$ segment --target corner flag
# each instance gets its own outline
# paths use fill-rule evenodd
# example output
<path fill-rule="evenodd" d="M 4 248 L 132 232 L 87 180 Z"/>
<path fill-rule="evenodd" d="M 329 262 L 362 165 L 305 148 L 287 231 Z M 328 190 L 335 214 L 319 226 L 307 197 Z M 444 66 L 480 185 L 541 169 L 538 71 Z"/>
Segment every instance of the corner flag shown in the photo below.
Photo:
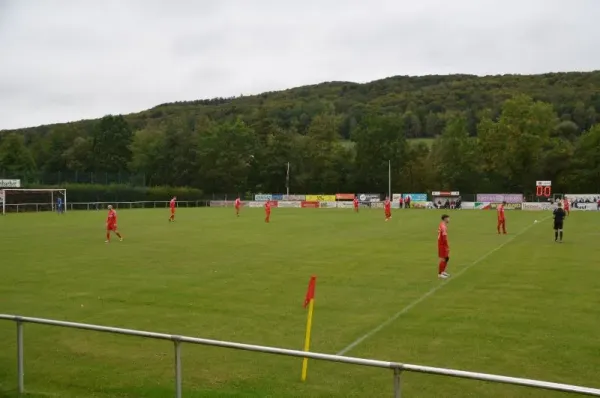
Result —
<path fill-rule="evenodd" d="M 314 301 L 316 280 L 316 276 L 312 276 L 310 279 L 304 303 L 304 308 L 308 307 L 308 311 L 306 332 L 304 350 L 306 352 L 308 352 L 310 348 L 310 339 L 312 324 L 312 319 L 314 307 Z M 304 358 L 303 362 L 301 380 L 305 382 L 307 375 L 308 358 Z"/>

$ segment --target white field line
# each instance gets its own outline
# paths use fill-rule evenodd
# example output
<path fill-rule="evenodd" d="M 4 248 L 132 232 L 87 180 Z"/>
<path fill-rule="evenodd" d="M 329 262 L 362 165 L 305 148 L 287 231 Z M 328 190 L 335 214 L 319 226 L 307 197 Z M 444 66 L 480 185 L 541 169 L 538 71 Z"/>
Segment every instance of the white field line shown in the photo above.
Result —
<path fill-rule="evenodd" d="M 344 356 L 344 355 L 367 339 L 371 337 L 380 331 L 416 306 L 423 301 L 434 294 L 440 289 L 448 283 L 463 274 L 467 271 L 507 245 L 533 227 L 537 223 L 532 223 L 497 247 L 474 261 L 454 275 L 440 283 L 415 300 L 404 307 L 388 319 L 341 350 L 336 355 Z M 553 216 L 548 216 L 539 221 L 542 223 Z"/>

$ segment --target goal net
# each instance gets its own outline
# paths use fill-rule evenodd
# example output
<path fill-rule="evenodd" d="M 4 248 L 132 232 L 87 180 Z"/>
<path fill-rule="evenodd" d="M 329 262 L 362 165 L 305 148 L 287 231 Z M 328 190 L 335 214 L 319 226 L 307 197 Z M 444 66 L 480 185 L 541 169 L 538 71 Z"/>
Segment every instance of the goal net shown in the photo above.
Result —
<path fill-rule="evenodd" d="M 30 212 L 53 211 L 61 213 L 66 212 L 67 204 L 67 200 L 66 189 L 0 189 L 0 203 L 2 207 L 2 214 L 17 212 Z"/>

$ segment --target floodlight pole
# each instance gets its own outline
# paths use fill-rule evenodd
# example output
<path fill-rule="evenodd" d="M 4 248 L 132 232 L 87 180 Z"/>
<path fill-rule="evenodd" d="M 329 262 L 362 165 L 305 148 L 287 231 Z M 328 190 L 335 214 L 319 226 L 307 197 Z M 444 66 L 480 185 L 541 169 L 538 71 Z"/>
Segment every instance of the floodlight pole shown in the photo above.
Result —
<path fill-rule="evenodd" d="M 392 196 L 391 189 L 391 160 L 388 160 L 388 197 L 391 201 Z"/>
<path fill-rule="evenodd" d="M 290 174 L 290 163 L 288 160 L 287 164 L 286 181 L 286 192 L 287 196 L 289 196 L 290 188 L 289 190 Z"/>

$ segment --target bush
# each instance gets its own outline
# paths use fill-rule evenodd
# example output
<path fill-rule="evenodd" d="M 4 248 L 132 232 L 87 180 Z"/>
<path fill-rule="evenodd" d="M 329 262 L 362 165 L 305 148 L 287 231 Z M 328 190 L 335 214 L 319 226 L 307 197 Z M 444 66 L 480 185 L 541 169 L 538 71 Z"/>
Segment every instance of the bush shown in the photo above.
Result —
<path fill-rule="evenodd" d="M 203 193 L 200 189 L 181 187 L 135 187 L 124 185 L 69 184 L 60 186 L 28 186 L 24 188 L 59 188 L 67 190 L 67 198 L 69 202 L 124 202 L 147 201 L 165 201 L 176 195 L 180 201 L 194 201 L 203 199 Z"/>

